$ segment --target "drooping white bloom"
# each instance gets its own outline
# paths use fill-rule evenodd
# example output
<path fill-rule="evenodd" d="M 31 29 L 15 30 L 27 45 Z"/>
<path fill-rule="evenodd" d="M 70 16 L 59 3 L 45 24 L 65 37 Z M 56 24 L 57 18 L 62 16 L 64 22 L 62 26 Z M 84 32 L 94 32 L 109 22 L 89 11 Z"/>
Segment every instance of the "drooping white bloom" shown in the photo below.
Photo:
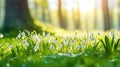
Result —
<path fill-rule="evenodd" d="M 77 47 L 76 45 L 76 50 L 79 50 L 80 49 L 80 45 L 78 45 Z"/>
<path fill-rule="evenodd" d="M 22 32 L 21 34 L 21 38 L 24 39 L 25 39 L 26 35 L 25 36 L 25 32 Z"/>
<path fill-rule="evenodd" d="M 89 31 L 87 31 L 86 36 L 89 40 L 90 37 L 90 35 Z"/>
<path fill-rule="evenodd" d="M 110 36 L 113 37 L 114 36 L 114 32 L 111 32 Z"/>
<path fill-rule="evenodd" d="M 14 45 L 9 45 L 8 49 L 11 50 L 13 46 Z"/>
<path fill-rule="evenodd" d="M 37 44 L 35 47 L 34 45 L 34 50 L 35 52 L 39 50 L 39 46 Z"/>
<path fill-rule="evenodd" d="M 29 46 L 29 44 L 26 40 L 22 40 L 22 44 L 27 47 Z"/>
<path fill-rule="evenodd" d="M 87 41 L 85 39 L 82 44 L 85 45 L 86 45 Z"/>
<path fill-rule="evenodd" d="M 85 39 L 81 44 L 81 47 L 84 48 L 87 42 Z"/>
<path fill-rule="evenodd" d="M 73 47 L 74 46 L 74 42 L 72 40 L 70 43 L 70 47 Z"/>
<path fill-rule="evenodd" d="M 19 33 L 16 38 L 17 40 L 21 38 L 21 34 Z"/>
<path fill-rule="evenodd" d="M 40 42 L 41 39 L 42 38 L 37 35 L 34 35 L 33 39 L 35 39 L 35 41 Z"/>
<path fill-rule="evenodd" d="M 68 40 L 64 40 L 64 42 L 63 42 L 66 47 L 68 44 Z"/>
<path fill-rule="evenodd" d="M 50 37 L 49 40 L 50 43 L 53 43 L 54 42 L 54 38 L 52 37 Z"/>
<path fill-rule="evenodd" d="M 50 33 L 49 32 L 46 36 L 46 38 L 50 37 Z"/>
<path fill-rule="evenodd" d="M 78 38 L 78 34 L 76 32 L 75 34 L 75 38 L 77 39 Z"/>
<path fill-rule="evenodd" d="M 92 41 L 96 40 L 95 39 L 93 33 L 90 39 Z"/>
<path fill-rule="evenodd" d="M 64 48 L 63 47 L 62 43 L 61 45 L 60 43 L 60 49 Z"/>
<path fill-rule="evenodd" d="M 47 33 L 43 32 L 42 35 L 45 36 L 46 34 Z"/>
<path fill-rule="evenodd" d="M 53 51 L 55 47 L 53 46 L 55 45 L 51 45 L 50 48 L 51 51 Z"/>

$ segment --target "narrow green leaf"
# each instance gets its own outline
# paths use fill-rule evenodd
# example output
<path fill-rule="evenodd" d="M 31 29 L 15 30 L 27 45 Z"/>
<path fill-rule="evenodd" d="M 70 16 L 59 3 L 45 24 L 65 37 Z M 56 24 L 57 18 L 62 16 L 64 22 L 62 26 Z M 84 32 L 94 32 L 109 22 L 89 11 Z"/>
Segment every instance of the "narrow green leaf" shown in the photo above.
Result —
<path fill-rule="evenodd" d="M 117 49 L 119 45 L 120 39 L 118 39 L 114 46 L 114 50 L 118 50 Z"/>
<path fill-rule="evenodd" d="M 108 51 L 107 47 L 102 39 L 99 41 L 101 41 L 103 45 L 106 52 L 108 52 Z"/>
<path fill-rule="evenodd" d="M 112 49 L 111 48 L 110 41 L 108 37 L 109 36 L 105 36 L 105 41 L 106 47 L 109 52 L 111 52 Z"/>
<path fill-rule="evenodd" d="M 111 47 L 113 47 L 114 41 L 114 34 L 112 37 Z"/>

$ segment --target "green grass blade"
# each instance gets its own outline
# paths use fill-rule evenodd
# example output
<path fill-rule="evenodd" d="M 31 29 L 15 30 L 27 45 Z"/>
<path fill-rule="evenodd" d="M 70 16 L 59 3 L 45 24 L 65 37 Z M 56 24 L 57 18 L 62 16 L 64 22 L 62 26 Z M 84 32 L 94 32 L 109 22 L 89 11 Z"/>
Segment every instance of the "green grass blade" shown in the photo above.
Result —
<path fill-rule="evenodd" d="M 103 45 L 104 48 L 107 53 L 108 51 L 107 46 L 106 45 L 102 39 L 100 40 Z"/>
<path fill-rule="evenodd" d="M 109 36 L 105 36 L 105 41 L 106 47 L 109 53 L 110 51 L 111 53 L 112 48 L 111 47 L 110 41 L 108 37 Z"/>
<path fill-rule="evenodd" d="M 113 47 L 114 41 L 114 34 L 112 37 L 111 47 Z"/>
<path fill-rule="evenodd" d="M 118 39 L 114 46 L 114 50 L 116 51 L 119 45 L 120 39 Z"/>

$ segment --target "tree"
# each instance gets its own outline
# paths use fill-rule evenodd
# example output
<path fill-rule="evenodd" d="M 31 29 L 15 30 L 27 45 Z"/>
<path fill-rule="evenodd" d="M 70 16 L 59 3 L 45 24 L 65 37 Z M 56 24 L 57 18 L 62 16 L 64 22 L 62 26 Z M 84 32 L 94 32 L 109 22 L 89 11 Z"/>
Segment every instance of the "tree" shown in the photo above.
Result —
<path fill-rule="evenodd" d="M 4 0 L 0 0 L 0 30 L 1 30 L 3 23 L 2 21 L 3 17 L 3 13 L 4 5 L 3 7 L 4 3 Z"/>
<path fill-rule="evenodd" d="M 108 4 L 108 0 L 102 0 L 102 6 L 104 19 L 104 30 L 106 31 L 111 29 L 111 25 L 109 12 Z"/>
<path fill-rule="evenodd" d="M 31 16 L 29 10 L 27 2 L 27 0 L 4 0 L 6 1 L 5 14 L 4 27 L 3 25 L 4 32 L 8 32 L 14 30 L 22 30 L 26 29 L 31 30 L 38 30 L 35 28 L 37 28 L 35 24 L 34 25 L 34 21 Z"/>
<path fill-rule="evenodd" d="M 49 0 L 34 0 L 36 6 L 37 4 L 38 8 L 37 8 L 38 10 L 40 6 L 42 10 L 41 9 L 42 15 L 41 21 L 42 20 L 44 22 L 51 22 L 51 17 L 49 8 L 48 1 Z M 38 12 L 37 13 L 38 15 Z"/>
<path fill-rule="evenodd" d="M 118 15 L 119 13 L 119 31 L 120 29 L 120 0 L 118 0 L 118 6 L 119 4 L 118 8 L 119 12 Z"/>
<path fill-rule="evenodd" d="M 97 29 L 97 0 L 93 0 L 95 1 L 94 10 L 94 28 Z"/>
<path fill-rule="evenodd" d="M 80 11 L 79 4 L 79 0 L 76 1 L 77 5 L 77 21 L 75 23 L 76 29 L 79 29 L 80 27 Z"/>
<path fill-rule="evenodd" d="M 45 3 L 46 5 L 45 9 L 46 7 L 47 13 L 47 22 L 51 22 L 51 13 L 49 9 L 49 7 L 48 0 L 46 0 L 47 1 L 44 0 L 42 0 L 46 2 Z"/>
<path fill-rule="evenodd" d="M 73 21 L 75 24 L 75 29 L 80 29 L 80 9 L 79 5 L 80 7 L 79 3 L 80 5 L 79 0 L 74 0 L 72 1 L 76 4 L 77 8 L 77 9 L 74 8 L 74 4 L 72 8 L 72 13 Z"/>
<path fill-rule="evenodd" d="M 62 1 L 60 0 L 58 0 L 58 14 L 60 26 L 65 29 L 66 29 L 66 24 L 63 18 L 62 11 Z"/>
<path fill-rule="evenodd" d="M 36 19 L 37 18 L 38 19 L 39 15 L 38 14 L 39 5 L 38 5 L 38 2 L 36 2 L 36 0 L 34 1 L 34 14 Z M 38 0 L 37 1 L 38 1 Z"/>

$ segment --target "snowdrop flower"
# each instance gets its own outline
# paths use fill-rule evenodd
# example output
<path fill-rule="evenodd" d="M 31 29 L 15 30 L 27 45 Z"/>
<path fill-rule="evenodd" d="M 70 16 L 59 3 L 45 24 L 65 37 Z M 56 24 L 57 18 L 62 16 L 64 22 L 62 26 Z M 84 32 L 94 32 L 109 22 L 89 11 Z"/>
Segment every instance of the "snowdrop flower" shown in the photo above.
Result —
<path fill-rule="evenodd" d="M 68 40 L 64 40 L 64 44 L 65 46 L 68 45 Z"/>
<path fill-rule="evenodd" d="M 82 44 L 81 47 L 84 48 L 86 46 Z"/>
<path fill-rule="evenodd" d="M 13 45 L 11 45 L 7 48 L 10 50 L 12 49 Z"/>
<path fill-rule="evenodd" d="M 60 49 L 64 48 L 63 47 L 63 44 L 60 44 Z"/>
<path fill-rule="evenodd" d="M 113 37 L 114 36 L 114 32 L 111 32 L 110 36 Z"/>
<path fill-rule="evenodd" d="M 29 44 L 26 40 L 22 40 L 22 44 L 27 47 L 29 46 Z"/>
<path fill-rule="evenodd" d="M 84 48 L 87 42 L 85 39 L 81 44 L 81 47 Z"/>
<path fill-rule="evenodd" d="M 45 36 L 46 34 L 47 33 L 43 32 L 42 35 Z"/>
<path fill-rule="evenodd" d="M 56 40 L 58 39 L 54 40 L 54 44 L 57 45 L 58 44 L 58 40 Z"/>
<path fill-rule="evenodd" d="M 50 50 L 54 51 L 52 50 L 54 50 L 54 46 L 52 44 L 50 47 Z"/>
<path fill-rule="evenodd" d="M 78 34 L 76 32 L 75 34 L 75 39 L 79 38 L 78 37 Z"/>
<path fill-rule="evenodd" d="M 0 38 L 3 38 L 5 36 L 2 34 L 0 34 Z"/>
<path fill-rule="evenodd" d="M 35 53 L 37 50 L 39 50 L 39 46 L 37 44 L 34 48 Z"/>
<path fill-rule="evenodd" d="M 94 38 L 95 40 L 93 33 L 92 36 L 90 40 L 93 41 L 94 41 Z"/>
<path fill-rule="evenodd" d="M 22 31 L 21 35 L 22 39 L 25 39 L 26 36 L 24 31 L 23 33 Z"/>
<path fill-rule="evenodd" d="M 90 38 L 90 34 L 87 30 L 86 37 L 89 39 Z"/>
<path fill-rule="evenodd" d="M 114 40 L 117 39 L 113 31 L 112 33 L 111 31 L 110 36 L 112 39 L 114 35 Z"/>
<path fill-rule="evenodd" d="M 117 40 L 119 38 L 115 36 L 114 35 L 114 39 Z"/>
<path fill-rule="evenodd" d="M 70 43 L 70 47 L 73 47 L 74 46 L 74 42 L 71 41 Z"/>
<path fill-rule="evenodd" d="M 42 38 L 37 35 L 34 35 L 34 38 L 36 42 L 40 42 L 41 39 Z"/>
<path fill-rule="evenodd" d="M 46 38 L 50 37 L 50 33 L 49 32 L 46 36 Z"/>
<path fill-rule="evenodd" d="M 52 36 L 49 40 L 50 44 L 52 42 L 53 43 L 54 42 L 54 38 Z"/>
<path fill-rule="evenodd" d="M 80 49 L 80 45 L 76 46 L 76 49 L 79 50 Z"/>
<path fill-rule="evenodd" d="M 86 45 L 87 41 L 85 39 L 83 42 L 83 45 Z"/>
<path fill-rule="evenodd" d="M 21 39 L 21 34 L 19 33 L 16 38 L 18 40 L 20 37 Z"/>

